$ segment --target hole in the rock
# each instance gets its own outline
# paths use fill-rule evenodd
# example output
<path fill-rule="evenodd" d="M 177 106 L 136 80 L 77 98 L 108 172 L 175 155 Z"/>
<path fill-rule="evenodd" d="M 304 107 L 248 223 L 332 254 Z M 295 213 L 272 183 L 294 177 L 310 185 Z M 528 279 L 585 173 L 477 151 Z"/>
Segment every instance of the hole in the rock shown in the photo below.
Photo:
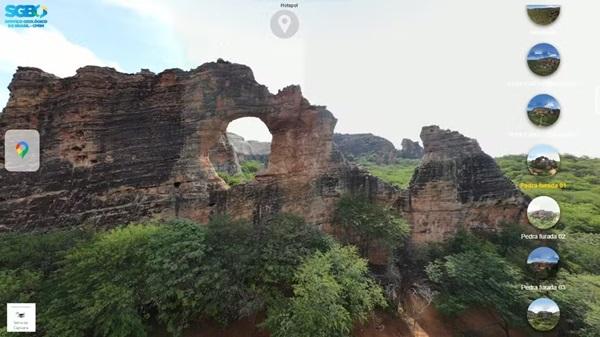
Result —
<path fill-rule="evenodd" d="M 179 188 L 181 186 L 181 182 L 174 182 L 174 184 L 173 184 L 175 188 Z"/>
<path fill-rule="evenodd" d="M 253 117 L 244 117 L 231 121 L 227 127 L 226 132 L 210 151 L 210 159 L 215 169 L 223 180 L 231 186 L 245 183 L 253 180 L 257 174 L 267 168 L 271 149 L 272 136 L 268 128 L 260 119 Z"/>

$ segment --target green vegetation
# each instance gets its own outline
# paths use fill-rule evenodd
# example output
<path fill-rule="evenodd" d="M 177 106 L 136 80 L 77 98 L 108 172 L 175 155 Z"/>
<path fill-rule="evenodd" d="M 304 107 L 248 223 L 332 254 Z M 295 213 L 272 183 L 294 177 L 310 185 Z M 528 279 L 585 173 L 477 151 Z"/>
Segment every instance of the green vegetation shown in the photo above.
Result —
<path fill-rule="evenodd" d="M 540 210 L 532 212 L 528 212 L 528 219 L 530 223 L 534 226 L 539 229 L 549 229 L 553 227 L 557 223 L 560 218 L 560 213 L 544 210 Z"/>
<path fill-rule="evenodd" d="M 544 127 L 553 125 L 558 119 L 560 115 L 560 109 L 553 110 L 548 108 L 539 108 L 533 109 L 528 111 L 528 117 L 533 124 Z"/>
<path fill-rule="evenodd" d="M 371 161 L 364 159 L 360 159 L 358 164 L 368 170 L 370 173 L 388 183 L 401 188 L 406 188 L 408 185 L 415 169 L 419 163 L 419 159 L 398 159 L 394 164 L 384 165 L 378 165 Z"/>
<path fill-rule="evenodd" d="M 257 173 L 264 168 L 264 164 L 262 162 L 254 160 L 244 161 L 245 162 L 240 163 L 241 168 L 241 172 L 234 175 L 232 175 L 226 172 L 217 172 L 219 176 L 230 186 L 240 185 L 254 180 Z"/>
<path fill-rule="evenodd" d="M 260 224 L 218 217 L 205 226 L 186 221 L 156 222 L 133 224 L 101 233 L 74 231 L 39 234 L 12 234 L 0 236 L 0 300 L 4 302 L 38 302 L 38 335 L 57 337 L 142 337 L 154 335 L 158 328 L 166 330 L 169 336 L 180 336 L 192 320 L 211 319 L 224 324 L 262 312 L 269 312 L 267 327 L 276 333 L 288 331 L 299 336 L 347 336 L 354 320 L 363 320 L 377 306 L 384 305 L 381 288 L 369 277 L 365 260 L 361 259 L 353 248 L 341 247 L 315 227 L 294 216 L 282 214 Z M 321 302 L 338 311 L 327 317 L 327 325 L 316 322 L 312 327 L 304 319 L 310 317 L 317 319 L 325 312 Z M 7 335 L 0 326 L 0 336 Z"/>
<path fill-rule="evenodd" d="M 511 155 L 495 159 L 506 175 L 530 197 L 550 196 L 561 205 L 561 220 L 551 231 L 567 232 L 566 239 L 550 245 L 561 254 L 561 266 L 553 284 L 567 284 L 566 290 L 556 291 L 550 294 L 560 307 L 562 316 L 570 318 L 558 328 L 566 336 L 583 336 L 600 337 L 600 159 L 567 155 L 561 156 L 561 167 L 557 175 L 552 177 L 533 176 L 528 172 L 525 155 Z M 520 235 L 523 231 L 519 226 L 507 224 L 502 232 L 482 237 L 460 232 L 455 238 L 444 244 L 433 244 L 402 258 L 414 260 L 403 264 L 419 267 L 426 266 L 425 273 L 437 293 L 433 302 L 441 312 L 452 316 L 459 315 L 469 308 L 489 308 L 497 311 L 503 318 L 505 331 L 511 326 L 527 327 L 524 315 L 529 303 L 540 296 L 549 296 L 544 292 L 529 291 L 523 292 L 517 287 L 523 284 L 539 284 L 534 274 L 527 270 L 524 262 L 531 250 L 537 247 L 535 241 L 520 240 Z M 364 159 L 358 163 L 380 179 L 400 187 L 406 187 L 417 165 L 418 160 L 400 162 L 393 165 L 379 165 Z M 353 223 L 360 223 L 360 215 L 369 213 L 358 207 L 347 207 L 341 202 L 349 217 L 358 219 L 347 222 L 350 228 Z M 565 183 L 566 187 L 562 189 L 538 188 L 526 188 L 525 183 Z"/>
<path fill-rule="evenodd" d="M 343 243 L 355 245 L 359 247 L 362 255 L 365 256 L 372 245 L 383 246 L 392 249 L 399 247 L 408 238 L 410 231 L 408 224 L 401 218 L 395 215 L 393 211 L 382 206 L 371 202 L 363 197 L 359 197 L 343 196 L 338 203 L 335 211 L 334 222 L 339 225 L 344 229 L 341 238 Z"/>
<path fill-rule="evenodd" d="M 566 155 L 561 155 L 561 168 L 555 177 L 542 177 L 530 175 L 525 168 L 526 159 L 524 155 L 513 155 L 497 158 L 497 162 L 506 175 L 518 186 L 523 183 L 556 183 L 563 182 L 567 184 L 565 189 L 521 189 L 533 198 L 544 195 L 555 199 L 561 207 L 561 220 L 557 226 L 558 229 L 564 229 L 569 232 L 600 233 L 600 159 L 596 159 Z"/>
<path fill-rule="evenodd" d="M 527 11 L 528 15 L 533 22 L 540 25 L 548 25 L 554 22 L 558 17 L 560 13 L 560 7 L 548 7 L 546 8 L 528 8 Z"/>
<path fill-rule="evenodd" d="M 560 59 L 556 58 L 549 57 L 545 58 L 532 60 L 527 61 L 529 67 L 532 72 L 538 75 L 543 76 L 548 76 L 554 73 L 558 68 L 560 63 Z"/>
<path fill-rule="evenodd" d="M 558 323 L 560 319 L 560 312 L 552 313 L 541 312 L 537 314 L 528 310 L 527 317 L 530 325 L 535 328 L 536 331 L 550 331 L 555 328 Z"/>
<path fill-rule="evenodd" d="M 305 261 L 296 273 L 293 288 L 294 297 L 280 303 L 268 312 L 268 318 L 265 323 L 274 337 L 342 337 L 349 336 L 355 321 L 365 321 L 370 313 L 377 307 L 382 307 L 386 305 L 382 289 L 368 275 L 367 262 L 361 259 L 354 248 L 335 245 L 331 250 L 325 253 L 317 253 Z"/>
<path fill-rule="evenodd" d="M 446 315 L 455 316 L 460 314 L 469 308 L 478 308 L 497 312 L 504 320 L 503 328 L 507 330 L 511 327 L 524 325 L 523 314 L 527 307 L 527 294 L 520 290 L 519 285 L 524 279 L 522 271 L 503 256 L 501 252 L 508 252 L 500 245 L 495 245 L 489 241 L 477 237 L 462 230 L 451 240 L 441 246 L 436 254 L 441 257 L 434 258 L 425 269 L 428 277 L 433 283 L 438 294 L 434 302 L 439 310 Z"/>

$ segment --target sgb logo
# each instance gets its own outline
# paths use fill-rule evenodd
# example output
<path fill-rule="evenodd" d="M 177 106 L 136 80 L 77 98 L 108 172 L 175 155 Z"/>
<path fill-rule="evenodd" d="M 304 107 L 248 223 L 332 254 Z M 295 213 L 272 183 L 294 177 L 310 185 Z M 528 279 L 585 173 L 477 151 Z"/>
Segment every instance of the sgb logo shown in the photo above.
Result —
<path fill-rule="evenodd" d="M 30 18 L 35 17 L 41 18 L 46 16 L 48 13 L 48 8 L 43 5 L 7 5 L 5 8 L 5 16 L 10 18 L 15 17 L 21 18 L 26 17 Z"/>

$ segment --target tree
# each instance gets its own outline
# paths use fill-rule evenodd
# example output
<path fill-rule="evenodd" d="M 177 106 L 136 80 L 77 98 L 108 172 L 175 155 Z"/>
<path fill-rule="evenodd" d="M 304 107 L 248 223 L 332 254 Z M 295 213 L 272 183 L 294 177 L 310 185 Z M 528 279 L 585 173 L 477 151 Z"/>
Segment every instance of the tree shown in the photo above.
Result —
<path fill-rule="evenodd" d="M 366 321 L 369 313 L 379 306 L 383 308 L 386 304 L 382 289 L 369 277 L 366 260 L 361 259 L 353 247 L 342 247 L 337 245 L 329 251 L 325 253 L 318 252 L 306 260 L 296 272 L 292 299 L 282 299 L 268 311 L 268 315 L 265 325 L 271 332 L 273 337 L 344 337 L 349 336 L 355 321 Z"/>
<path fill-rule="evenodd" d="M 507 334 L 510 327 L 524 325 L 522 312 L 526 312 L 528 299 L 525 293 L 519 289 L 519 285 L 522 281 L 522 273 L 514 267 L 496 252 L 494 246 L 467 233 L 461 231 L 453 243 L 448 244 L 452 253 L 430 263 L 426 268 L 426 272 L 430 281 L 434 284 L 435 288 L 438 293 L 434 301 L 437 308 L 446 315 L 454 316 L 474 307 L 489 310 L 500 315 L 503 321 L 502 326 Z"/>
<path fill-rule="evenodd" d="M 208 290 L 203 299 L 206 314 L 222 323 L 249 316 L 265 308 L 268 303 L 279 297 L 291 292 L 291 285 L 294 272 L 306 257 L 319 250 L 324 251 L 330 247 L 332 241 L 315 227 L 305 223 L 303 219 L 295 216 L 282 214 L 274 217 L 263 223 L 257 224 L 242 220 L 233 220 L 227 217 L 218 217 L 212 220 L 208 228 L 207 243 L 209 247 L 207 254 L 207 260 L 203 267 L 202 276 L 198 281 L 200 287 Z"/>
<path fill-rule="evenodd" d="M 378 204 L 371 202 L 364 197 L 343 196 L 339 201 L 336 208 L 334 216 L 334 222 L 342 227 L 345 231 L 341 239 L 345 243 L 354 244 L 358 246 L 362 255 L 365 256 L 372 244 L 382 244 L 388 248 L 393 249 L 401 246 L 409 234 L 410 230 L 408 224 L 401 218 L 395 215 L 393 211 Z"/>

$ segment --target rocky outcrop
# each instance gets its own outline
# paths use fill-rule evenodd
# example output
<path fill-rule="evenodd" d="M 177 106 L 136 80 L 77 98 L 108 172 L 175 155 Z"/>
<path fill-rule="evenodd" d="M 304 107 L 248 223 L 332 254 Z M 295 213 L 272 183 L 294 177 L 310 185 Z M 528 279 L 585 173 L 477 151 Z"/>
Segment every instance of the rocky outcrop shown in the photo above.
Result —
<path fill-rule="evenodd" d="M 227 133 L 227 138 L 229 142 L 234 150 L 237 157 L 240 162 L 251 160 L 255 160 L 267 164 L 271 149 L 271 142 L 263 142 L 251 140 L 246 141 L 243 137 L 233 133 Z"/>
<path fill-rule="evenodd" d="M 302 95 L 299 87 L 291 86 L 273 94 L 255 81 L 251 70 L 246 66 L 221 61 L 205 64 L 188 72 L 173 68 L 156 74 L 147 71 L 135 74 L 119 73 L 113 69 L 89 66 L 79 69 L 74 77 L 59 78 L 35 68 L 18 68 L 10 85 L 10 99 L 0 118 L 0 134 L 9 129 L 38 129 L 41 137 L 41 168 L 35 173 L 19 173 L 0 170 L 0 226 L 6 230 L 43 230 L 48 228 L 86 224 L 97 226 L 112 226 L 154 217 L 185 217 L 203 223 L 215 214 L 225 213 L 258 221 L 280 211 L 301 215 L 308 221 L 330 231 L 335 204 L 342 194 L 360 194 L 394 207 L 412 223 L 415 242 L 444 240 L 461 226 L 494 231 L 505 221 L 518 221 L 525 216 L 525 198 L 499 170 L 492 158 L 483 153 L 476 142 L 457 133 L 433 127 L 424 128 L 421 135 L 425 148 L 425 155 L 412 180 L 408 191 L 402 191 L 349 164 L 333 146 L 335 118 L 325 107 L 311 105 Z M 268 164 L 251 183 L 230 187 L 217 175 L 216 168 L 234 171 L 237 167 L 230 157 L 236 155 L 223 139 L 228 123 L 241 117 L 257 117 L 267 125 L 273 136 Z M 382 160 L 388 160 L 393 148 L 383 140 Z M 371 147 L 359 148 L 356 153 L 365 153 Z M 0 156 L 4 153 L 3 142 L 0 146 Z"/>
<path fill-rule="evenodd" d="M 209 151 L 209 158 L 216 171 L 221 172 L 225 172 L 231 175 L 239 174 L 241 171 L 240 161 L 236 150 L 231 142 L 228 134 L 226 135 L 220 135 L 216 143 Z"/>
<path fill-rule="evenodd" d="M 275 94 L 256 82 L 250 67 L 218 60 L 189 71 L 170 69 L 157 74 L 146 71 L 135 74 L 124 74 L 109 68 L 91 66 L 83 67 L 73 77 L 59 78 L 36 68 L 19 67 L 10 85 L 10 98 L 0 117 L 0 134 L 9 129 L 38 129 L 41 137 L 41 168 L 35 173 L 17 173 L 4 170 L 4 157 L 0 158 L 0 223 L 5 230 L 44 230 L 49 228 L 81 225 L 112 226 L 154 217 L 185 217 L 204 223 L 214 214 L 227 212 L 234 216 L 260 220 L 276 212 L 289 212 L 303 216 L 310 223 L 322 225 L 330 223 L 335 203 L 343 193 L 365 193 L 375 200 L 394 200 L 398 191 L 364 172 L 349 166 L 332 147 L 333 131 L 337 119 L 324 107 L 311 105 L 303 96 L 299 87 L 291 85 Z M 241 117 L 258 117 L 268 126 L 273 138 L 268 164 L 252 183 L 230 188 L 216 173 L 215 166 L 232 164 L 227 160 L 212 163 L 220 151 L 216 151 L 230 122 Z M 222 158 L 231 151 L 225 145 L 221 150 Z M 0 156 L 5 152 L 1 142 Z"/>
<path fill-rule="evenodd" d="M 496 231 L 506 223 L 526 223 L 526 208 L 529 200 L 500 170 L 493 158 L 483 152 L 476 140 L 468 138 L 455 131 L 443 130 L 436 125 L 422 128 L 421 136 L 425 153 L 410 182 L 408 199 L 405 208 L 407 216 L 413 227 L 413 242 L 441 241 L 451 236 L 461 227 L 472 230 Z"/>
<path fill-rule="evenodd" d="M 335 134 L 333 139 L 336 149 L 340 151 L 345 157 L 352 160 L 354 159 L 365 158 L 373 161 L 379 164 L 388 164 L 393 162 L 396 158 L 396 150 L 393 144 L 387 139 L 368 133 L 370 134 Z"/>
<path fill-rule="evenodd" d="M 410 140 L 411 139 L 404 138 L 401 143 L 402 149 L 398 151 L 398 157 L 402 158 L 411 159 L 418 159 L 422 158 L 424 153 L 424 149 L 420 145 L 418 142 Z"/>

